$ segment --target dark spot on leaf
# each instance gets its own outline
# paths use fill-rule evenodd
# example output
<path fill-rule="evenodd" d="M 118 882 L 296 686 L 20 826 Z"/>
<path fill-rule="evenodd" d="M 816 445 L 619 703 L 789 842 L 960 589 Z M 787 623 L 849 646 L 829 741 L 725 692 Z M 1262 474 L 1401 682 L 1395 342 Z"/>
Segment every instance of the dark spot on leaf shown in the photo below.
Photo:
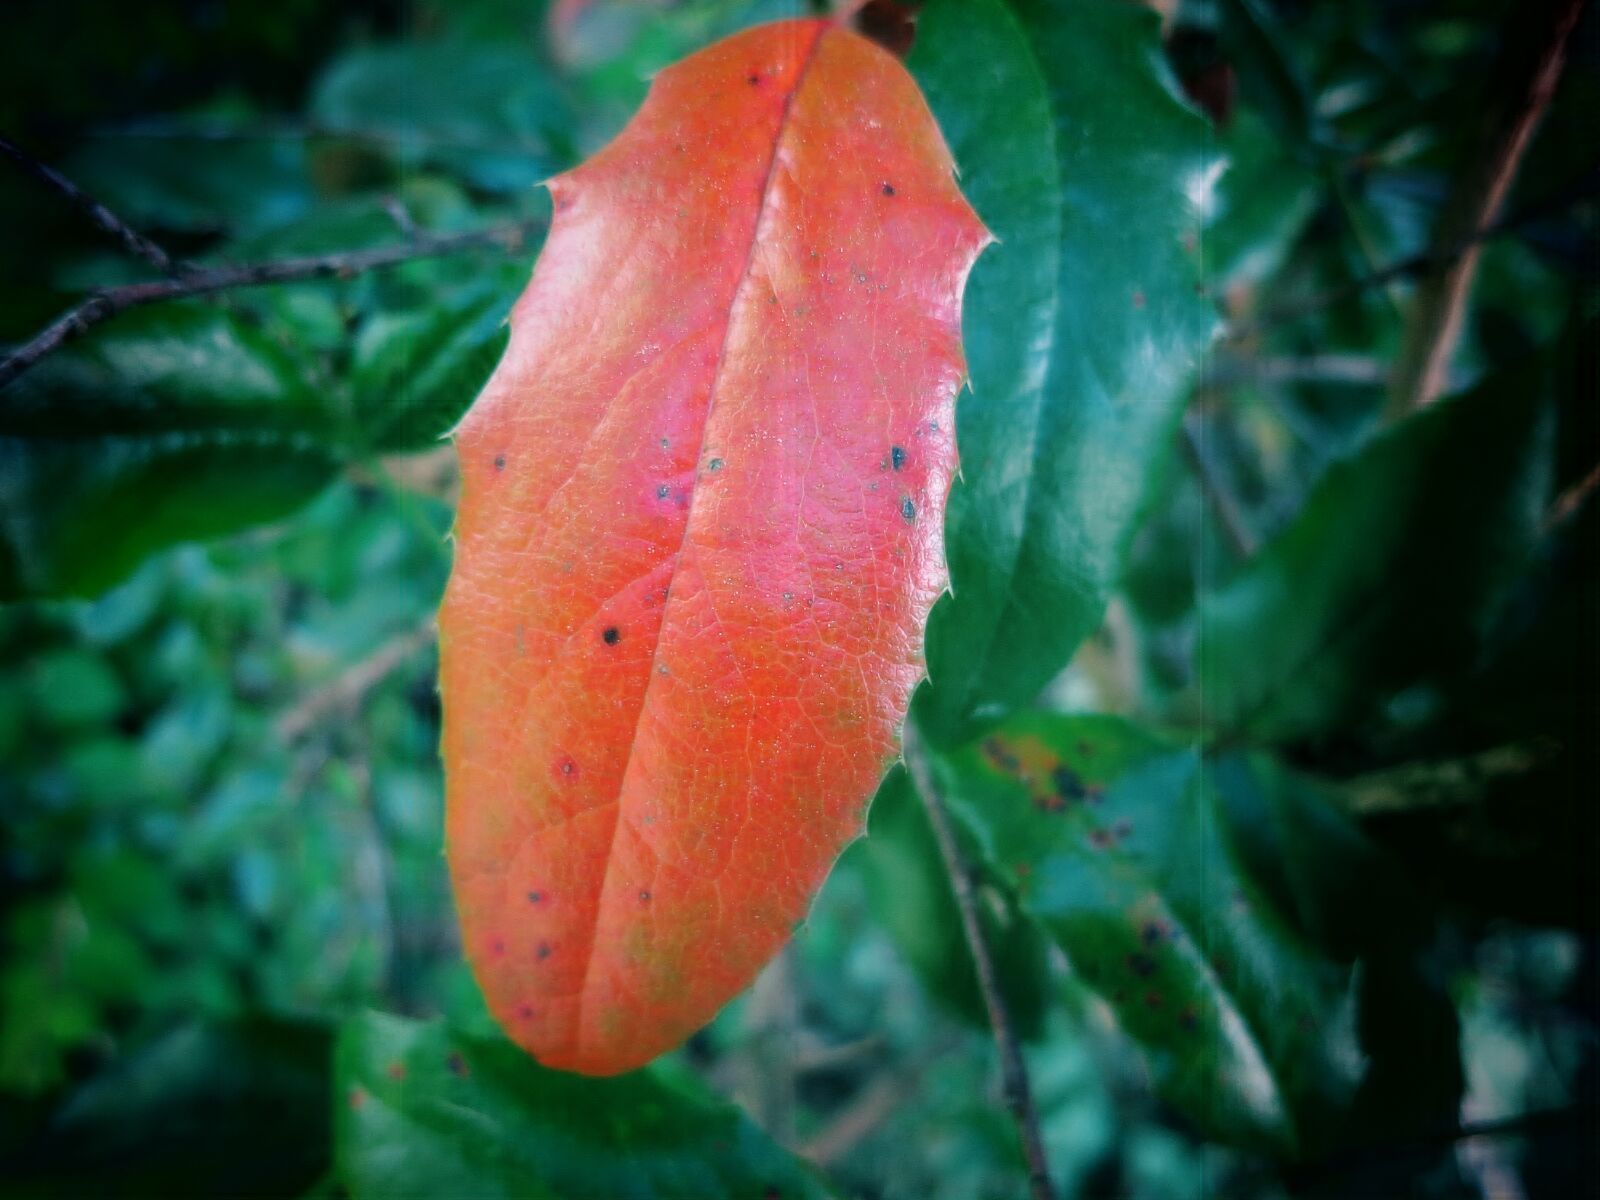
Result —
<path fill-rule="evenodd" d="M 656 495 L 658 499 L 668 499 L 671 493 L 671 487 L 664 483 L 659 485 L 656 490 Z"/>
<path fill-rule="evenodd" d="M 496 471 L 503 470 L 506 464 L 506 459 L 504 454 L 498 454 L 494 460 L 494 467 Z"/>
<path fill-rule="evenodd" d="M 386 1073 L 391 1080 L 399 1081 L 404 1079 L 406 1075 L 406 1068 L 404 1064 L 400 1062 L 392 1062 L 386 1068 Z"/>
<path fill-rule="evenodd" d="M 615 626 L 610 626 L 605 629 L 602 634 L 603 641 L 608 645 L 616 645 L 620 639 L 620 630 Z"/>
<path fill-rule="evenodd" d="M 365 1105 L 367 1098 L 367 1093 L 362 1087 L 354 1087 L 350 1089 L 348 1099 L 349 1107 L 353 1110 L 358 1110 Z"/>
<path fill-rule="evenodd" d="M 784 603 L 792 603 L 793 599 L 793 593 L 789 591 L 782 592 L 782 599 Z"/>
<path fill-rule="evenodd" d="M 1199 1021 L 1196 1009 L 1192 1005 L 1186 1007 L 1179 1015 L 1179 1025 L 1186 1032 L 1195 1032 L 1198 1028 Z"/>
<path fill-rule="evenodd" d="M 708 465 L 708 469 L 713 472 L 719 471 L 723 468 L 724 464 L 723 460 L 719 457 L 710 459 Z"/>
<path fill-rule="evenodd" d="M 534 1009 L 532 1005 L 527 1003 L 522 1003 L 518 1009 L 518 1014 L 521 1019 L 526 1020 L 532 1019 L 534 1015 Z"/>
<path fill-rule="evenodd" d="M 911 522 L 915 520 L 916 512 L 916 508 L 914 503 L 910 497 L 904 497 L 902 501 L 900 510 L 903 517 L 907 522 Z"/>
<path fill-rule="evenodd" d="M 1142 978 L 1147 978 L 1156 972 L 1156 964 L 1154 959 L 1147 955 L 1140 953 L 1131 953 L 1126 958 L 1125 962 L 1128 969 L 1136 975 Z"/>
<path fill-rule="evenodd" d="M 896 194 L 893 185 L 887 182 L 883 182 L 881 190 L 883 195 L 892 197 Z"/>
<path fill-rule="evenodd" d="M 1104 788 L 1099 785 L 1090 784 L 1085 786 L 1085 794 L 1086 798 L 1090 804 L 1098 804 L 1102 801 L 1104 794 Z"/>
<path fill-rule="evenodd" d="M 1162 995 L 1158 992 L 1153 990 L 1147 992 L 1144 997 L 1144 1002 L 1147 1007 L 1154 1010 L 1161 1008 L 1164 1002 Z"/>
<path fill-rule="evenodd" d="M 550 957 L 552 950 L 551 944 L 541 941 L 536 948 L 536 957 L 539 961 L 543 961 Z"/>
<path fill-rule="evenodd" d="M 447 1056 L 446 1063 L 447 1069 L 458 1078 L 466 1078 L 470 1072 L 465 1060 L 459 1052 L 453 1051 Z"/>
<path fill-rule="evenodd" d="M 1146 302 L 1144 292 L 1136 290 L 1132 296 L 1133 307 L 1137 309 L 1143 309 Z"/>
<path fill-rule="evenodd" d="M 1153 946 L 1160 943 L 1166 935 L 1167 931 L 1164 925 L 1156 920 L 1145 923 L 1141 931 L 1141 938 L 1146 946 Z"/>
<path fill-rule="evenodd" d="M 1059 765 L 1052 770 L 1051 780 L 1057 794 L 1065 801 L 1082 800 L 1086 795 L 1082 782 L 1075 772 L 1065 765 Z"/>
<path fill-rule="evenodd" d="M 903 467 L 906 461 L 906 451 L 901 447 L 897 445 L 891 448 L 890 460 L 893 470 L 900 471 Z"/>
<path fill-rule="evenodd" d="M 1020 769 L 1020 762 L 1003 740 L 997 737 L 990 737 L 985 740 L 982 747 L 985 755 L 996 768 L 1008 774 L 1017 774 Z"/>
<path fill-rule="evenodd" d="M 1087 758 L 1093 756 L 1094 750 L 1093 744 L 1085 740 L 1080 740 L 1077 744 L 1076 748 L 1080 756 Z"/>
<path fill-rule="evenodd" d="M 1109 831 L 1102 828 L 1097 828 L 1090 832 L 1089 839 L 1091 845 L 1098 849 L 1108 848 L 1112 843 L 1112 837 Z"/>
<path fill-rule="evenodd" d="M 641 903 L 648 903 L 651 899 L 651 894 L 649 890 L 641 889 L 639 893 L 639 899 Z"/>
<path fill-rule="evenodd" d="M 869 278 L 868 274 L 864 271 L 857 269 L 852 269 L 852 277 L 856 283 L 861 284 L 867 283 Z"/>
<path fill-rule="evenodd" d="M 1066 800 L 1059 795 L 1048 792 L 1034 793 L 1032 797 L 1033 805 L 1042 811 L 1050 813 L 1062 812 L 1066 807 Z"/>
<path fill-rule="evenodd" d="M 565 757 L 557 761 L 557 769 L 560 774 L 565 777 L 570 778 L 576 777 L 578 773 L 578 768 L 575 760 L 569 757 Z"/>
<path fill-rule="evenodd" d="M 1117 821 L 1113 830 L 1116 837 L 1121 840 L 1125 840 L 1133 833 L 1133 827 L 1130 821 L 1125 819 Z"/>

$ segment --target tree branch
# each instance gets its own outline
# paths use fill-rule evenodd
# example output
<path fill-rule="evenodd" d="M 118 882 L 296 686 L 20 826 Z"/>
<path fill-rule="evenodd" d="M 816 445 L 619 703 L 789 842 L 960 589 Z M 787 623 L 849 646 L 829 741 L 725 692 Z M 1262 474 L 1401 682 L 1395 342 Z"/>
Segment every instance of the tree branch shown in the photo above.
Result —
<path fill-rule="evenodd" d="M 1196 423 L 1185 417 L 1181 422 L 1181 444 L 1186 458 L 1195 474 L 1206 502 L 1216 515 L 1234 556 L 1242 562 L 1250 560 L 1257 548 L 1256 538 L 1247 526 L 1236 499 L 1220 477 L 1204 445 Z"/>
<path fill-rule="evenodd" d="M 318 279 L 341 278 L 410 261 L 492 246 L 513 250 L 544 225 L 542 217 L 455 234 L 424 234 L 397 245 L 245 265 L 226 265 L 188 270 L 178 278 L 116 286 L 98 291 L 67 312 L 0 363 L 0 389 L 64 344 L 128 309 L 170 300 L 193 297 L 243 287 Z"/>
<path fill-rule="evenodd" d="M 1556 0 L 1543 46 L 1509 109 L 1499 116 L 1484 143 L 1486 153 L 1466 166 L 1434 232 L 1433 246 L 1442 252 L 1493 224 L 1560 77 L 1570 37 L 1587 0 Z M 1413 300 L 1389 394 L 1386 414 L 1393 420 L 1430 402 L 1446 388 L 1449 365 L 1463 326 L 1467 303 L 1480 259 L 1481 239 L 1473 239 L 1464 251 L 1423 279 Z"/>
<path fill-rule="evenodd" d="M 1003 997 L 990 953 L 979 920 L 971 877 L 952 828 L 927 751 L 912 719 L 908 717 L 903 730 L 903 752 L 908 772 L 925 809 L 952 884 L 952 889 L 997 1047 L 1005 1100 L 1018 1128 L 1033 1200 L 1054 1200 L 1055 1195 L 1043 1149 L 1036 1110 L 1018 1039 Z"/>
<path fill-rule="evenodd" d="M 340 710 L 353 708 L 371 691 L 437 638 L 437 625 L 431 614 L 426 620 L 383 643 L 370 655 L 352 664 L 327 684 L 310 693 L 279 715 L 274 724 L 274 731 L 280 742 L 287 744 L 296 741 L 324 718 Z"/>
<path fill-rule="evenodd" d="M 161 247 L 134 229 L 103 204 L 89 195 L 60 173 L 29 155 L 5 137 L 0 136 L 0 152 L 65 198 L 68 203 L 98 229 L 116 239 L 127 254 L 148 264 L 163 274 L 172 274 L 178 266 Z"/>

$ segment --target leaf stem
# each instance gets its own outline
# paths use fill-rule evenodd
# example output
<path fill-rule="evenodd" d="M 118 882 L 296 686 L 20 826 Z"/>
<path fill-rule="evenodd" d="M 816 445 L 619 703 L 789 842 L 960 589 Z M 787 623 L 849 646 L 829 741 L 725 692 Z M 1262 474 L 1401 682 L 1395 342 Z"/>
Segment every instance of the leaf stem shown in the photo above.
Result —
<path fill-rule="evenodd" d="M 925 809 L 948 874 L 998 1052 L 1005 1101 L 1017 1125 L 1033 1200 L 1054 1200 L 1055 1192 L 1050 1178 L 1029 1081 L 1018 1038 L 1003 997 L 994 965 L 979 920 L 970 872 L 958 844 L 933 771 L 929 753 L 912 718 L 908 717 L 903 730 L 903 755 L 912 783 Z"/>
<path fill-rule="evenodd" d="M 99 290 L 68 311 L 0 363 L 0 389 L 10 382 L 71 340 L 128 309 L 170 300 L 188 298 L 242 287 L 330 278 L 347 278 L 360 273 L 421 259 L 492 246 L 514 249 L 544 226 L 543 217 L 458 233 L 418 235 L 401 244 L 258 263 L 194 268 L 175 278 L 116 286 Z"/>

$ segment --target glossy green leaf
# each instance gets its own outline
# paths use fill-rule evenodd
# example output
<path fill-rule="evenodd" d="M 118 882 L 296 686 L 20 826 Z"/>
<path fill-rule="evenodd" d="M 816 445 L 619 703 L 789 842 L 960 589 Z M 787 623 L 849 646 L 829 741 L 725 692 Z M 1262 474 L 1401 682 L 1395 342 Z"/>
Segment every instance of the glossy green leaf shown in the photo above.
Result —
<path fill-rule="evenodd" d="M 1202 695 L 1207 717 L 1220 729 L 1262 740 L 1305 739 L 1367 714 L 1407 685 L 1469 665 L 1494 601 L 1525 562 L 1548 493 L 1548 411 L 1542 370 L 1493 379 L 1466 395 L 1438 402 L 1378 436 L 1324 474 L 1295 521 L 1222 590 L 1204 599 L 1200 609 Z"/>
<path fill-rule="evenodd" d="M 434 1024 L 369 1013 L 347 1024 L 336 1051 L 337 1165 L 353 1197 L 459 1196 L 562 1200 L 569 1197 L 680 1198 L 819 1197 L 828 1194 L 815 1175 L 758 1131 L 734 1108 L 686 1074 L 660 1066 L 608 1079 L 586 1078 L 541 1067 L 507 1040 L 473 1038 Z"/>
<path fill-rule="evenodd" d="M 924 811 L 904 771 L 896 770 L 886 779 L 871 807 L 867 837 L 854 844 L 850 852 L 859 861 L 874 914 L 935 1000 L 974 1025 L 987 1029 L 989 1020 L 944 861 Z M 977 862 L 974 882 L 980 899 L 979 916 L 1009 1012 L 1021 1036 L 1032 1039 L 1042 1032 L 1051 989 L 1046 943 L 1037 926 L 1019 911 L 1013 896 L 1000 880 L 985 876 Z"/>
<path fill-rule="evenodd" d="M 420 41 L 371 45 L 352 49 L 331 63 L 314 89 L 308 108 L 313 119 L 331 131 L 355 135 L 405 168 L 432 162 L 485 190 L 514 192 L 533 186 L 568 163 L 573 156 L 565 131 L 570 123 L 566 102 L 555 79 L 529 46 L 463 41 Z"/>
<path fill-rule="evenodd" d="M 134 311 L 79 345 L 51 357 L 0 395 L 0 599 L 30 594 L 90 594 L 113 584 L 147 555 L 176 542 L 214 537 L 290 514 L 324 486 L 341 465 L 373 454 L 431 448 L 445 434 L 493 367 L 504 344 L 507 297 L 495 287 L 481 287 L 416 310 L 377 311 L 358 325 L 347 367 L 330 381 L 308 347 L 298 342 L 302 312 L 276 305 L 274 322 L 262 326 L 210 304 L 176 304 Z"/>
<path fill-rule="evenodd" d="M 1021 714 L 939 765 L 953 810 L 974 832 L 988 860 L 1065 951 L 1081 983 L 1106 1001 L 1125 1033 L 1146 1052 L 1162 1095 L 1209 1133 L 1287 1154 L 1303 1153 L 1329 1136 L 1329 1123 L 1358 1081 L 1350 970 L 1313 952 L 1243 863 L 1202 761 L 1192 749 L 1166 743 L 1117 718 Z"/>
<path fill-rule="evenodd" d="M 1175 98 L 1162 65 L 1156 14 L 1132 4 L 1058 4 L 1043 0 L 935 0 L 923 9 L 910 63 L 951 145 L 971 202 L 998 238 L 969 280 L 964 335 L 972 385 L 956 411 L 963 472 L 949 503 L 946 537 L 953 592 L 935 607 L 926 641 L 932 687 L 918 701 L 919 720 L 932 738 L 947 743 L 1037 693 L 1099 621 L 1150 481 L 1166 456 L 1186 379 L 1215 324 L 1187 250 L 1199 237 L 1199 211 L 1213 180 L 1204 122 Z"/>
<path fill-rule="evenodd" d="M 1282 146 L 1264 121 L 1248 108 L 1239 110 L 1218 137 L 1218 152 L 1228 163 L 1211 196 L 1211 207 L 1200 246 L 1201 266 L 1208 287 L 1214 291 L 1239 283 L 1257 283 L 1271 275 L 1288 255 L 1294 241 L 1315 211 L 1324 185 L 1320 174 Z"/>

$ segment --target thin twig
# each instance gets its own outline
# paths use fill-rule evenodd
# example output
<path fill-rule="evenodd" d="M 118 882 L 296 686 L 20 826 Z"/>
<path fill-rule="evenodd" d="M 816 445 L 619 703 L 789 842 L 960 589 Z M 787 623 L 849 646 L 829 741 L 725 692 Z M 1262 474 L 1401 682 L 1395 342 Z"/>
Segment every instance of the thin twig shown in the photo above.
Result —
<path fill-rule="evenodd" d="M 1224 333 L 1228 341 L 1246 340 L 1279 325 L 1324 311 L 1379 286 L 1398 279 L 1415 277 L 1449 268 L 1459 261 L 1463 255 L 1489 241 L 1518 231 L 1595 193 L 1600 176 L 1591 171 L 1580 179 L 1536 202 L 1525 205 L 1512 214 L 1466 233 L 1454 243 L 1441 249 L 1434 248 L 1402 258 L 1348 282 L 1300 300 L 1293 300 L 1268 308 L 1254 318 L 1230 325 Z"/>
<path fill-rule="evenodd" d="M 998 1052 L 1005 1101 L 1016 1123 L 1029 1176 L 1032 1200 L 1054 1200 L 1055 1193 L 1049 1174 L 1027 1072 L 1016 1032 L 999 986 L 997 975 L 979 920 L 971 878 L 942 799 L 926 748 L 913 721 L 908 717 L 903 732 L 903 754 L 910 777 L 926 811 L 948 873 Z"/>
<path fill-rule="evenodd" d="M 172 274 L 178 266 L 160 246 L 134 229 L 106 206 L 49 166 L 35 159 L 5 137 L 0 136 L 0 152 L 65 198 L 71 206 L 97 228 L 117 240 L 126 253 L 148 264 L 163 274 Z"/>
<path fill-rule="evenodd" d="M 178 278 L 110 287 L 96 292 L 50 325 L 0 363 L 0 389 L 72 339 L 128 309 L 164 301 L 198 296 L 241 287 L 329 278 L 346 278 L 367 271 L 488 246 L 515 248 L 544 225 L 540 218 L 460 233 L 418 236 L 403 244 L 262 263 L 196 268 Z"/>
<path fill-rule="evenodd" d="M 371 654 L 348 667 L 327 684 L 311 692 L 281 714 L 274 723 L 274 731 L 279 741 L 286 744 L 296 741 L 324 718 L 338 711 L 352 709 L 371 691 L 437 638 L 437 623 L 431 617 L 386 641 Z"/>
<path fill-rule="evenodd" d="M 1247 562 L 1257 550 L 1256 538 L 1246 525 L 1237 501 L 1218 473 L 1203 443 L 1195 423 L 1186 417 L 1181 423 L 1181 444 L 1186 458 L 1195 474 L 1205 500 L 1217 516 L 1229 546 L 1238 560 Z"/>
<path fill-rule="evenodd" d="M 1484 144 L 1486 153 L 1468 164 L 1440 218 L 1432 241 L 1435 248 L 1446 249 L 1493 224 L 1560 78 L 1570 37 L 1587 0 L 1556 0 L 1545 40 L 1528 78 L 1521 85 L 1510 108 L 1500 116 Z M 1416 292 L 1404 332 L 1400 356 L 1390 386 L 1387 414 L 1392 420 L 1425 405 L 1445 390 L 1450 362 L 1458 342 L 1481 251 L 1481 238 L 1444 266 L 1424 277 Z"/>

